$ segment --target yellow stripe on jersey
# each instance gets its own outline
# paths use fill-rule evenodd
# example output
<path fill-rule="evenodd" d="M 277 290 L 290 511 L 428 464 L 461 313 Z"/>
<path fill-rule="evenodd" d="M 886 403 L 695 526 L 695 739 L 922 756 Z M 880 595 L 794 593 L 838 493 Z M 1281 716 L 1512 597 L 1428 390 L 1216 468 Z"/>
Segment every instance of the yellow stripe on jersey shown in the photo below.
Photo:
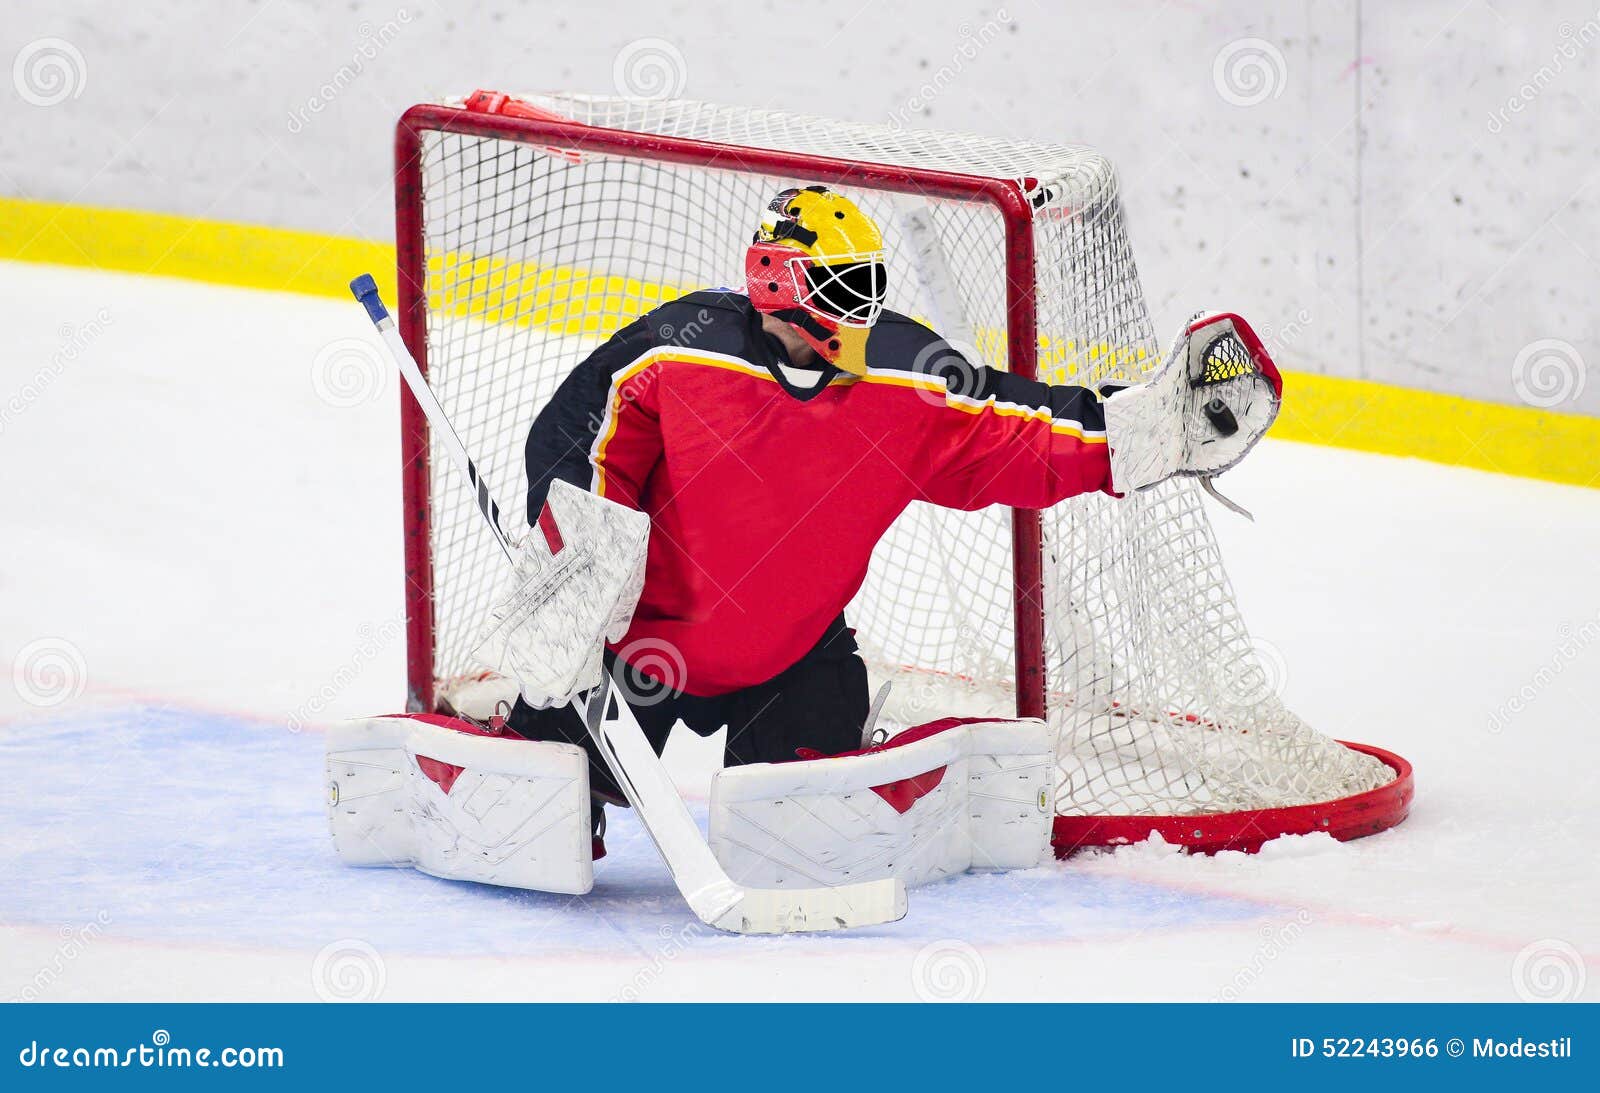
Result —
<path fill-rule="evenodd" d="M 906 387 L 940 396 L 944 405 L 956 410 L 975 415 L 990 411 L 998 416 L 1011 416 L 1048 422 L 1053 433 L 1075 437 L 1089 444 L 1106 443 L 1104 431 L 1086 431 L 1079 421 L 1055 419 L 1048 407 L 1036 407 L 1000 401 L 993 395 L 982 401 L 951 393 L 944 381 L 936 377 L 914 373 L 894 372 L 883 370 L 870 370 L 857 382 Z"/>

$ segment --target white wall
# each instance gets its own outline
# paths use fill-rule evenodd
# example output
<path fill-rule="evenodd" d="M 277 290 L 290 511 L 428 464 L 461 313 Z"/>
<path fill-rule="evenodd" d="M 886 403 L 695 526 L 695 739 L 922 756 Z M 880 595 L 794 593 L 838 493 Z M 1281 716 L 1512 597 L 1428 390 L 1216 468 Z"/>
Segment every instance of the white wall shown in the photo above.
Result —
<path fill-rule="evenodd" d="M 1600 115 L 1600 0 L 1485 4 L 1482 0 L 1179 4 L 931 0 L 921 3 L 727 3 L 629 0 L 348 3 L 147 0 L 137 7 L 103 0 L 2 0 L 0 56 L 13 78 L 0 86 L 0 193 L 151 209 L 384 238 L 390 235 L 390 128 L 401 109 L 415 101 L 480 87 L 614 90 L 617 56 L 638 38 L 667 38 L 682 53 L 685 96 L 875 120 L 904 115 L 918 124 L 1098 145 L 1119 162 L 1145 286 L 1163 332 L 1199 303 L 1232 305 L 1268 329 L 1287 366 L 1600 414 L 1600 376 L 1587 383 L 1586 364 L 1600 369 L 1600 227 L 1595 128 Z M 48 60 L 61 60 L 66 83 L 51 84 Z"/>

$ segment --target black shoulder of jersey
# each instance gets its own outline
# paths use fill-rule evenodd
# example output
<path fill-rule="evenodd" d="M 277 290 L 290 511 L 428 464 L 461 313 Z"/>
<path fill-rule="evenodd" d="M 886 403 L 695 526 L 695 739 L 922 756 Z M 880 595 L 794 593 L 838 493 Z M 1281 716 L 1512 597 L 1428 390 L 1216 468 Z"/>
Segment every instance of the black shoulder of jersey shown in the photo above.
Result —
<path fill-rule="evenodd" d="M 655 308 L 640 320 L 648 330 L 655 348 L 678 346 L 750 359 L 753 355 L 760 356 L 759 317 L 745 295 L 726 289 L 712 289 L 692 292 Z"/>
<path fill-rule="evenodd" d="M 799 401 L 808 401 L 821 393 L 838 371 L 832 365 L 823 365 L 821 382 L 811 386 L 798 386 L 785 376 L 780 365 L 789 363 L 780 342 L 764 331 L 762 317 L 744 293 L 726 289 L 711 289 L 694 292 L 655 309 L 639 320 L 649 331 L 653 348 L 668 348 L 675 346 L 734 357 L 764 368 L 787 394 Z"/>
<path fill-rule="evenodd" d="M 982 362 L 966 361 L 961 353 L 931 328 L 903 314 L 885 310 L 880 315 L 869 336 L 866 347 L 866 360 L 868 368 L 911 372 L 942 377 L 952 369 L 970 372 Z"/>
<path fill-rule="evenodd" d="M 901 314 L 884 311 L 867 342 L 866 354 L 868 369 L 910 372 L 939 379 L 952 397 L 981 402 L 990 399 L 1009 404 L 1046 409 L 1058 420 L 1071 420 L 1096 429 L 1104 427 L 1098 396 L 1087 388 L 1070 385 L 1051 385 L 984 365 L 982 361 L 971 358 L 927 326 Z"/>

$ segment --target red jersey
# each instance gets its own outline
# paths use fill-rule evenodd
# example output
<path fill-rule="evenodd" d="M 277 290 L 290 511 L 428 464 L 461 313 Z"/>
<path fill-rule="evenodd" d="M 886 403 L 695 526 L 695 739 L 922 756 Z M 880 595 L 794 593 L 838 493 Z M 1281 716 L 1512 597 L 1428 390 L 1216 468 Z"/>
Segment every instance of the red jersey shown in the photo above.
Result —
<path fill-rule="evenodd" d="M 761 317 L 741 294 L 708 290 L 666 304 L 621 330 L 574 370 L 533 425 L 527 448 L 530 515 L 536 515 L 552 477 L 560 477 L 648 513 L 652 521 L 644 590 L 629 631 L 613 651 L 674 649 L 686 675 L 666 681 L 691 694 L 711 697 L 767 681 L 793 664 L 811 649 L 859 589 L 876 542 L 913 499 L 965 510 L 996 504 L 1039 509 L 1080 493 L 1109 489 L 1110 470 L 1100 398 L 1087 388 L 1044 384 L 969 363 L 931 330 L 904 316 L 885 311 L 866 340 L 867 374 L 859 377 L 822 365 L 812 386 L 796 382 L 780 343 L 762 330 Z"/>

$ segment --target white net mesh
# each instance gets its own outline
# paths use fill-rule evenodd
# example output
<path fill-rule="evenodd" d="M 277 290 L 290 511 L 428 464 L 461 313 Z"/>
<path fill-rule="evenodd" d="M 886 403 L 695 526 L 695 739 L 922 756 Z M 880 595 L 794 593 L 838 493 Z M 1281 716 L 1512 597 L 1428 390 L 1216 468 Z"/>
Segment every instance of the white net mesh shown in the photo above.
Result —
<path fill-rule="evenodd" d="M 564 376 L 608 334 L 658 303 L 697 288 L 742 284 L 742 257 L 760 210 L 778 189 L 812 180 L 551 148 L 509 139 L 429 132 L 423 142 L 428 370 L 437 392 L 508 514 L 524 512 L 523 448 L 530 423 Z M 1371 789 L 1392 779 L 1390 769 L 1311 730 L 1282 704 L 1241 620 L 1197 489 L 1185 481 L 1120 501 L 1098 496 L 1073 499 L 1043 514 L 1048 713 L 1062 724 L 1060 812 L 1070 815 L 1185 815 L 1312 803 Z M 1003 179 L 1032 179 L 1039 375 L 1058 382 L 1136 381 L 1156 361 L 1156 347 L 1124 227 L 1115 174 L 1102 156 L 1085 149 L 879 127 L 692 103 L 535 94 L 524 99 L 556 114 L 595 126 Z M 846 612 L 874 672 L 897 681 L 889 716 L 905 724 L 958 712 L 1010 713 L 1015 701 L 1011 512 L 1000 508 L 964 514 L 916 504 L 880 543 L 863 590 Z M 889 307 L 927 320 L 977 361 L 1007 367 L 1003 220 L 991 206 L 838 185 L 882 226 L 890 258 Z M 435 455 L 431 488 L 436 615 L 435 668 L 441 682 L 475 671 L 467 652 L 504 564 L 446 459 Z"/>

